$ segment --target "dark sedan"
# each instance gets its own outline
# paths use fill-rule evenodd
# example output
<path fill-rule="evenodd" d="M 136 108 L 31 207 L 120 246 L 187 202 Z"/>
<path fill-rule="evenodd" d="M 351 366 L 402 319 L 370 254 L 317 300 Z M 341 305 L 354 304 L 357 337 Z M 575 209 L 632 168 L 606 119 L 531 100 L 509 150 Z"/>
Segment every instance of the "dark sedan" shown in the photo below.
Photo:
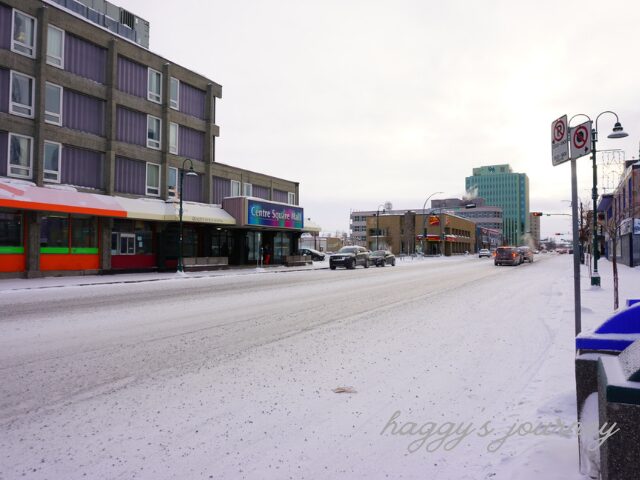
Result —
<path fill-rule="evenodd" d="M 395 266 L 396 259 L 394 254 L 387 250 L 376 250 L 371 253 L 369 258 L 371 263 L 377 267 L 383 267 L 387 265 Z"/>
<path fill-rule="evenodd" d="M 323 261 L 325 258 L 325 254 L 314 249 L 308 248 L 303 248 L 299 250 L 300 255 L 310 256 L 313 261 Z"/>
<path fill-rule="evenodd" d="M 516 247 L 502 246 L 497 248 L 496 253 L 494 260 L 494 265 L 510 265 L 514 266 L 519 265 L 523 262 L 523 258 L 521 253 Z"/>
<path fill-rule="evenodd" d="M 367 269 L 369 266 L 369 252 L 366 248 L 357 246 L 346 246 L 341 248 L 338 252 L 330 256 L 330 269 L 334 270 L 338 267 L 344 267 L 349 269 L 353 269 L 358 265 L 362 265 Z"/>

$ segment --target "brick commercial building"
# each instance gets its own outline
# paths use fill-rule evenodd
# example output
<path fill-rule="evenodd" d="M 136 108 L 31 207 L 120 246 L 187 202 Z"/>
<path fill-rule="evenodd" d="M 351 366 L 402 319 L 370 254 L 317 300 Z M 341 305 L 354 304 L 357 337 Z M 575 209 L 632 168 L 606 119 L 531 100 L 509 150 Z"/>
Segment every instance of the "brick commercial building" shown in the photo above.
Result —
<path fill-rule="evenodd" d="M 277 264 L 296 251 L 299 236 L 305 230 L 303 210 L 299 203 L 299 183 L 218 163 L 215 157 L 215 141 L 220 129 L 216 124 L 216 100 L 221 98 L 221 86 L 144 48 L 148 43 L 149 25 L 144 20 L 107 2 L 94 0 L 0 0 L 0 274 L 31 276 L 46 274 L 176 268 L 179 243 L 179 198 L 183 199 L 184 256 L 191 258 L 218 258 L 231 264 L 255 263 L 262 252 Z"/>
<path fill-rule="evenodd" d="M 437 210 L 431 209 L 424 214 L 411 211 L 386 213 L 380 211 L 380 215 L 368 216 L 366 220 L 366 247 L 372 250 L 387 249 L 396 254 L 412 254 L 417 251 L 422 252 L 426 255 L 444 255 L 448 256 L 468 252 L 473 254 L 476 250 L 476 225 L 471 220 Z"/>

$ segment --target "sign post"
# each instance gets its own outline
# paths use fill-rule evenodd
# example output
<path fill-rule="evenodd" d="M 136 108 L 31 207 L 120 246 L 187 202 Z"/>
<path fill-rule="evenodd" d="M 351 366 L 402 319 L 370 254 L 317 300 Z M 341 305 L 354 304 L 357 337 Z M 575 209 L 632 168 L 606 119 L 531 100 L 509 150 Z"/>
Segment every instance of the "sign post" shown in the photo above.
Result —
<path fill-rule="evenodd" d="M 578 149 L 584 149 L 585 143 L 590 146 L 590 136 L 585 140 L 583 138 L 584 132 L 580 128 L 580 133 L 576 134 L 576 130 L 584 125 L 584 124 L 570 131 L 566 114 L 552 122 L 551 134 L 552 154 L 552 165 L 556 166 L 571 159 L 571 192 L 573 249 L 574 291 L 574 305 L 575 333 L 577 337 L 581 330 L 581 302 L 580 279 L 580 264 L 578 218 L 577 180 L 576 161 L 577 156 L 572 155 L 574 151 L 578 152 Z M 572 153 L 570 156 L 569 147 L 569 138 L 571 132 Z M 576 147 L 573 147 L 574 137 L 576 138 Z M 586 132 L 590 135 L 590 124 Z"/>

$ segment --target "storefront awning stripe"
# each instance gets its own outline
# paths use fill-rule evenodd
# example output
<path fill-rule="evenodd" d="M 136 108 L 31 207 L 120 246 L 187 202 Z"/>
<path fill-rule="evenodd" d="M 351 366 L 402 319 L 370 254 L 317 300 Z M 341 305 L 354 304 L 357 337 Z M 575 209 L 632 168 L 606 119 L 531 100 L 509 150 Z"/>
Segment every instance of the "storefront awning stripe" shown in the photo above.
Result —
<path fill-rule="evenodd" d="M 82 207 L 71 205 L 44 203 L 32 202 L 16 200 L 0 199 L 0 207 L 20 209 L 46 211 L 65 213 L 72 213 L 99 216 L 114 217 L 126 217 L 126 212 L 119 210 L 115 210 L 87 207 Z"/>

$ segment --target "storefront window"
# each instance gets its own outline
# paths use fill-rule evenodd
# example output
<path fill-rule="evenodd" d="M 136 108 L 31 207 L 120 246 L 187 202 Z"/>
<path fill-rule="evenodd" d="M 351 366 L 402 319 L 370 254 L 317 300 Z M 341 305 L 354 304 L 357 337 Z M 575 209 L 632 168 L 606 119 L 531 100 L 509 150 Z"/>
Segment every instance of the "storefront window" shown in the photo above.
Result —
<path fill-rule="evenodd" d="M 111 248 L 112 255 L 132 255 L 153 254 L 153 229 L 152 224 L 148 222 L 125 220 L 115 220 L 112 233 Z"/>
<path fill-rule="evenodd" d="M 69 230 L 69 220 L 67 215 L 49 215 L 41 218 L 40 233 L 40 245 L 43 253 L 63 253 L 58 249 L 64 249 L 68 253 L 69 240 L 68 236 Z"/>
<path fill-rule="evenodd" d="M 13 212 L 0 212 L 0 253 L 23 253 L 23 239 L 22 214 Z"/>
<path fill-rule="evenodd" d="M 233 257 L 233 244 L 234 246 L 233 236 L 229 232 L 225 231 L 217 231 L 212 234 L 211 243 L 210 256 L 219 257 Z"/>
<path fill-rule="evenodd" d="M 95 218 L 87 216 L 71 216 L 72 228 L 72 248 L 97 248 L 97 230 Z"/>
<path fill-rule="evenodd" d="M 151 230 L 143 229 L 137 229 L 135 233 L 136 251 L 137 254 L 149 254 L 153 253 L 153 246 L 152 242 L 153 238 L 153 234 Z"/>
<path fill-rule="evenodd" d="M 196 257 L 198 249 L 197 240 L 198 238 L 197 233 L 193 227 L 189 226 L 183 226 L 183 257 Z"/>
<path fill-rule="evenodd" d="M 285 257 L 290 255 L 291 249 L 291 234 L 284 232 L 280 232 L 275 235 L 274 239 L 273 260 L 274 263 L 284 263 Z"/>

